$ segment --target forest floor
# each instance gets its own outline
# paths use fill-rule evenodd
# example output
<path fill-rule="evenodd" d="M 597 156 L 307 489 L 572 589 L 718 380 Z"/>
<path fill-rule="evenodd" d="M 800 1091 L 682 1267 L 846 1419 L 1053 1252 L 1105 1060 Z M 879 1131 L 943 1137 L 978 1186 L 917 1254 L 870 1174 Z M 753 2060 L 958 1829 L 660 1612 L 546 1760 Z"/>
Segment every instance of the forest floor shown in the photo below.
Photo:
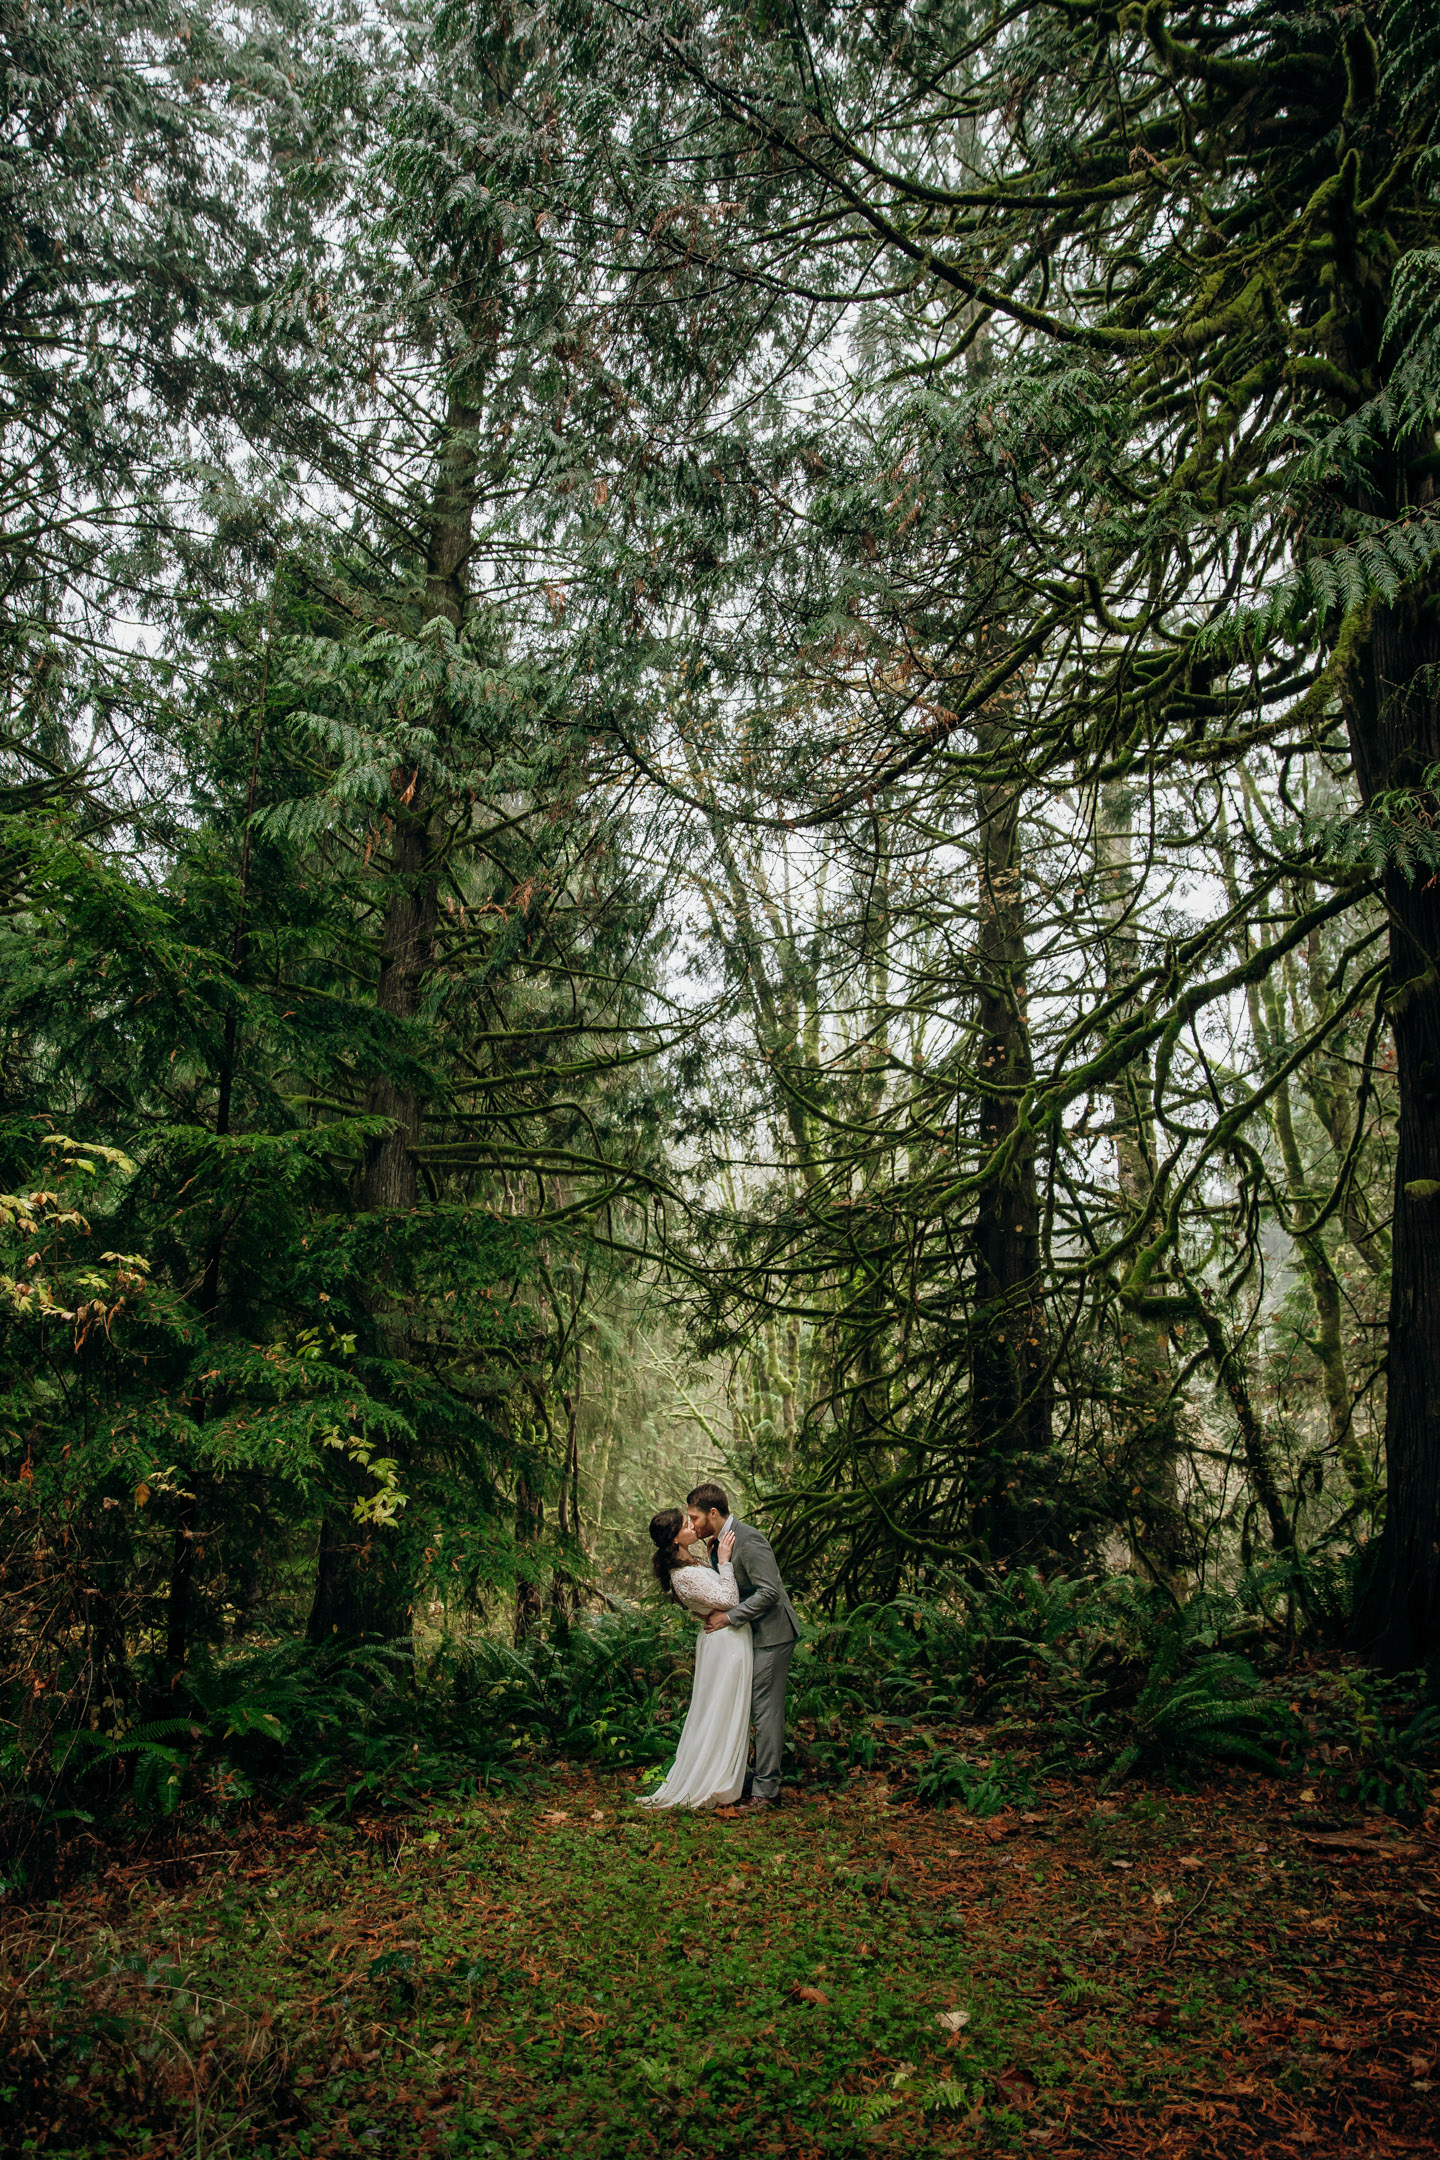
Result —
<path fill-rule="evenodd" d="M 1378 1819 L 1344 1822 L 1293 1786 L 1235 1777 L 1188 1794 L 1140 1788 L 1098 1805 L 1092 1787 L 1046 1786 L 1030 1810 L 982 1821 L 897 1803 L 878 1778 L 759 1817 L 656 1817 L 635 1811 L 632 1778 L 568 1771 L 524 1792 L 348 1825 L 257 1820 L 235 1837 L 112 1860 L 50 1902 L 0 1912 L 0 2135 L 5 2153 L 170 2157 L 562 2154 L 566 2160 L 618 2160 L 676 2149 L 688 2160 L 855 2154 L 1266 2155 L 1266 2160 L 1440 2152 L 1440 1839 Z"/>

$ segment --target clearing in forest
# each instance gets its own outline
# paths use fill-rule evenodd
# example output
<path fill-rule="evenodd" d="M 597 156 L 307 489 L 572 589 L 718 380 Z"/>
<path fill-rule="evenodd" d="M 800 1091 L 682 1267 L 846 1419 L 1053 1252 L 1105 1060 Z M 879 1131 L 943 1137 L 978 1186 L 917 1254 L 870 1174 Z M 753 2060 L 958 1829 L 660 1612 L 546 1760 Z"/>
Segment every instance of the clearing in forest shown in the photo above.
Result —
<path fill-rule="evenodd" d="M 1059 1781 L 1040 1789 L 1033 1808 L 984 1820 L 896 1803 L 878 1778 L 756 1818 L 639 1815 L 631 1777 L 565 1773 L 525 1792 L 347 1825 L 256 1821 L 230 1848 L 136 1854 L 5 1920 L 5 2100 L 15 2152 L 50 2156 L 447 2155 L 553 2154 L 595 2160 L 677 2151 L 694 2160 L 871 2153 L 1276 2156 L 1427 2154 L 1440 2150 L 1440 1850 L 1432 1831 L 1323 1812 L 1316 1797 L 1238 1777 L 1196 1795 L 1138 1789 L 1109 1804 Z"/>

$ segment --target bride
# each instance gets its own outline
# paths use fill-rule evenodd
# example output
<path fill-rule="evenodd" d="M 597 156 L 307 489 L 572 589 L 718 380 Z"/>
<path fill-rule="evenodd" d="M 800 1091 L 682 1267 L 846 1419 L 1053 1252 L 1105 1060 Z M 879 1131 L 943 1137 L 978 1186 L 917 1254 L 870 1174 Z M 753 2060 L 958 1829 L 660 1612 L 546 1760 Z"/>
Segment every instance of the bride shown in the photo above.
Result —
<path fill-rule="evenodd" d="M 652 1565 L 663 1589 L 701 1619 L 691 1700 L 674 1763 L 660 1788 L 639 1800 L 640 1806 L 698 1808 L 731 1804 L 741 1799 L 746 1772 L 751 1705 L 753 1646 L 751 1627 L 730 1626 L 707 1632 L 702 1623 L 712 1611 L 736 1606 L 741 1601 L 731 1558 L 735 1543 L 733 1530 L 719 1538 L 715 1567 L 688 1564 L 679 1540 L 688 1520 L 679 1508 L 660 1511 L 648 1526 L 656 1549 Z"/>

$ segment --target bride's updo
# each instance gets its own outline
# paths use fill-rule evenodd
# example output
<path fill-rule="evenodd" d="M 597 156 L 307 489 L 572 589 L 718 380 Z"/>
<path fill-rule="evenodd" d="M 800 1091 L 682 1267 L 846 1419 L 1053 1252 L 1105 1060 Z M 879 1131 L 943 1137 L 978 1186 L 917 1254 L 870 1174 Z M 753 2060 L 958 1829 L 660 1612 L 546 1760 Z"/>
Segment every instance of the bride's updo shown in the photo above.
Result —
<path fill-rule="evenodd" d="M 657 1513 L 650 1521 L 649 1533 L 656 1548 L 652 1564 L 656 1578 L 662 1590 L 673 1596 L 670 1587 L 671 1572 L 684 1565 L 684 1558 L 679 1548 L 678 1540 L 685 1518 L 680 1508 L 670 1508 Z"/>

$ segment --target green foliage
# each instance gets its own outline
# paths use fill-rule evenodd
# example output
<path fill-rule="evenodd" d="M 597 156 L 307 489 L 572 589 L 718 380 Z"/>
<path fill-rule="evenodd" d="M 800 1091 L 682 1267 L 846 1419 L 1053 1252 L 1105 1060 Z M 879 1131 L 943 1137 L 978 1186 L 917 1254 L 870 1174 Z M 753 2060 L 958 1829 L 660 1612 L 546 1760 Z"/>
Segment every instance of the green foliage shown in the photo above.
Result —
<path fill-rule="evenodd" d="M 258 298 L 268 236 L 290 219 L 257 201 L 252 175 L 277 112 L 272 19 L 262 7 L 241 21 L 184 0 L 103 0 L 95 7 L 40 0 L 5 12 L 0 191 L 6 204 L 0 349 L 8 390 L 0 501 L 12 569 L 0 598 L 0 673 L 7 719 L 0 733 L 0 791 L 17 805 L 80 800 L 98 830 L 112 825 L 116 804 L 102 802 L 104 768 L 141 762 L 170 678 L 145 642 L 109 634 L 129 603 L 167 615 L 181 558 L 194 570 L 205 552 L 196 498 L 214 513 L 228 494 L 235 408 L 255 405 L 229 331 L 235 312 Z"/>
<path fill-rule="evenodd" d="M 812 1614 L 793 1671 L 797 1754 L 815 1778 L 883 1765 L 923 1797 L 986 1812 L 1027 1791 L 1021 1739 L 1079 1767 L 1270 1762 L 1285 1720 L 1243 1653 L 1333 1644 L 1350 1616 L 1351 1556 L 1382 1522 L 1391 1665 L 1426 1656 L 1380 1494 L 1382 1393 L 1394 1449 L 1433 1446 L 1430 1329 L 1379 1349 L 1391 1266 L 1425 1266 L 1440 1176 L 1411 1114 L 1437 867 L 1437 139 L 1427 21 L 1411 0 L 1291 19 L 1246 0 L 1215 20 L 1027 6 L 992 19 L 678 4 L 659 17 L 561 0 L 543 30 L 502 10 L 216 12 L 168 0 L 40 0 L 4 19 L 0 676 L 0 1648 L 6 1821 L 23 1847 L 80 1815 L 143 1823 L 259 1794 L 352 1809 L 566 1758 L 653 1768 L 674 1745 L 690 1654 L 675 1614 L 578 1611 L 643 1570 L 643 1519 L 698 1448 L 741 1474 Z M 1336 1706 L 1352 1797 L 1417 1806 L 1433 1734 L 1425 1712 L 1363 1695 Z"/>
<path fill-rule="evenodd" d="M 1009 1808 L 1030 1806 L 1036 1795 L 1032 1778 L 1013 1756 L 1001 1753 L 979 1757 L 937 1746 L 915 1776 L 916 1797 L 933 1803 L 958 1804 L 973 1817 L 989 1817 Z"/>
<path fill-rule="evenodd" d="M 1184 1771 L 1217 1759 L 1245 1762 L 1273 1772 L 1279 1767 L 1273 1748 L 1264 1745 L 1289 1736 L 1294 1728 L 1271 1693 L 1264 1689 L 1250 1664 L 1236 1653 L 1205 1652 L 1182 1668 L 1178 1645 L 1166 1649 L 1156 1660 L 1126 1716 L 1130 1737 L 1101 1782 L 1101 1792 L 1110 1792 L 1141 1764 L 1164 1771 Z"/>
<path fill-rule="evenodd" d="M 837 2094 L 832 2102 L 840 2116 L 860 2127 L 872 2127 L 900 2109 L 915 2106 L 924 2114 L 978 2111 L 983 2097 L 983 2087 L 971 2081 L 951 2076 L 927 2080 L 918 2078 L 912 2068 L 894 2073 L 891 2090 L 855 2095 Z"/>
<path fill-rule="evenodd" d="M 260 1793 L 274 1800 L 293 1795 L 323 1813 L 348 1813 L 359 1804 L 387 1807 L 410 1805 L 422 1793 L 484 1783 L 497 1772 L 496 1750 L 479 1722 L 459 1715 L 441 1676 L 419 1667 L 405 1649 L 366 1644 L 314 1649 L 288 1644 L 218 1664 L 202 1659 L 188 1682 L 199 1727 L 193 1763 L 196 1799 L 225 1808 Z"/>
<path fill-rule="evenodd" d="M 0 1796 L 10 1817 L 13 1880 L 23 1885 L 54 1828 L 83 1822 L 114 1836 L 146 1830 L 184 1810 L 224 1821 L 253 1802 L 305 1806 L 323 1816 L 348 1815 L 357 1808 L 407 1809 L 435 1791 L 465 1792 L 514 1782 L 515 1729 L 473 1698 L 443 1663 L 419 1664 L 407 1649 L 365 1644 L 316 1649 L 292 1642 L 222 1660 L 197 1653 L 186 1673 L 178 1716 L 49 1731 L 46 1761 L 37 1764 L 33 1747 L 7 1745 L 0 1757 Z"/>
<path fill-rule="evenodd" d="M 1440 866 L 1440 823 L 1437 819 L 1437 791 L 1440 787 L 1440 764 L 1426 767 L 1414 786 L 1376 791 L 1364 810 L 1341 817 L 1315 820 L 1301 829 L 1301 843 L 1314 845 L 1322 859 L 1346 866 L 1363 864 L 1379 872 L 1394 867 L 1409 881 Z"/>
<path fill-rule="evenodd" d="M 483 1638 L 443 1653 L 442 1662 L 457 1700 L 508 1738 L 510 1746 L 531 1745 L 556 1756 L 615 1766 L 658 1763 L 672 1754 L 688 1704 L 694 1649 L 694 1627 L 670 1607 L 660 1606 L 584 1619 L 549 1637 L 536 1634 L 519 1647 Z"/>
<path fill-rule="evenodd" d="M 1412 1816 L 1425 1813 L 1440 1767 L 1440 1708 L 1427 1698 L 1426 1677 L 1422 1671 L 1382 1676 L 1358 1666 L 1327 1667 L 1295 1678 L 1292 1707 L 1300 1726 L 1297 1772 L 1319 1780 L 1338 1802 Z"/>

